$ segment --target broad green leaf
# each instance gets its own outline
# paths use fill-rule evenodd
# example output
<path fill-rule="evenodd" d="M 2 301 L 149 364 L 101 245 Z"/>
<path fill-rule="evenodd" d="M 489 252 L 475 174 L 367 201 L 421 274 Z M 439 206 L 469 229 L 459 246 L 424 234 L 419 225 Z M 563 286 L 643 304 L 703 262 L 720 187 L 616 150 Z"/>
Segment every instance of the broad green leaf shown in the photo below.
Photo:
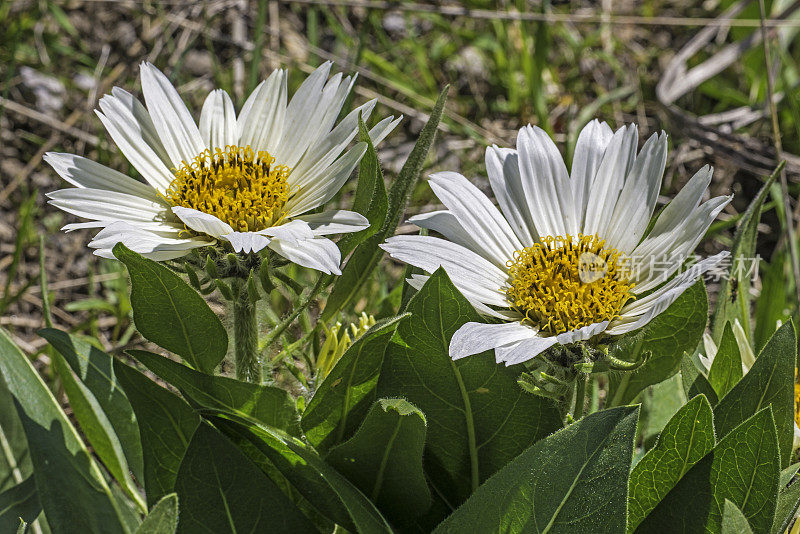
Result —
<path fill-rule="evenodd" d="M 639 526 L 636 532 L 643 534 L 661 532 L 688 533 L 707 532 L 713 534 L 720 533 L 724 503 L 726 499 L 734 503 L 744 514 L 754 532 L 770 532 L 777 499 L 780 469 L 779 451 L 775 427 L 770 408 L 765 408 L 734 429 L 718 443 L 714 449 L 692 467 L 669 492 Z"/>
<path fill-rule="evenodd" d="M 16 409 L 27 438 L 38 495 L 49 524 L 54 531 L 89 532 L 100 534 L 127 532 L 120 517 L 120 512 L 102 473 L 54 397 L 28 359 L 13 343 L 4 329 L 0 328 L 0 372 L 15 400 Z"/>
<path fill-rule="evenodd" d="M 138 480 L 143 480 L 143 465 L 140 434 L 134 413 L 124 392 L 117 382 L 113 367 L 113 357 L 87 342 L 60 330 L 52 329 L 44 329 L 37 332 L 44 338 L 65 358 L 69 366 L 79 379 L 92 393 L 107 417 L 122 447 L 128 466 Z"/>
<path fill-rule="evenodd" d="M 723 510 L 721 529 L 721 534 L 753 534 L 747 519 L 740 509 L 733 503 L 729 500 L 725 498 Z"/>
<path fill-rule="evenodd" d="M 371 501 L 342 475 L 326 463 L 309 446 L 297 439 L 280 433 L 256 422 L 239 420 L 224 415 L 224 418 L 213 420 L 215 425 L 229 435 L 238 436 L 249 441 L 267 456 L 297 490 L 324 514 L 328 511 L 334 512 L 329 517 L 349 530 L 361 534 L 392 534 L 392 529 Z M 330 498 L 333 494 L 342 505 L 350 519 L 349 524 L 336 518 L 340 512 L 331 506 Z"/>
<path fill-rule="evenodd" d="M 398 316 L 380 322 L 371 327 L 365 334 L 349 347 L 317 389 L 303 414 L 301 424 L 307 438 L 311 444 L 321 450 L 325 450 L 350 437 L 362 421 L 376 397 L 375 390 L 387 345 L 398 325 L 405 316 Z"/>
<path fill-rule="evenodd" d="M 639 524 L 691 467 L 713 449 L 715 444 L 712 409 L 705 396 L 700 395 L 693 398 L 676 413 L 661 433 L 655 446 L 636 464 L 631 472 L 629 482 L 629 503 L 628 532 L 633 532 Z"/>
<path fill-rule="evenodd" d="M 714 409 L 714 420 L 717 436 L 724 436 L 742 422 L 763 408 L 771 405 L 776 425 L 781 453 L 781 464 L 788 467 L 793 441 L 794 411 L 794 380 L 797 344 L 793 324 L 789 322 L 781 327 L 772 337 L 756 359 L 755 363 L 749 371 Z"/>
<path fill-rule="evenodd" d="M 372 274 L 384 253 L 378 246 L 392 235 L 400 221 L 406 204 L 421 173 L 434 139 L 439 122 L 443 113 L 449 86 L 443 89 L 436 102 L 427 123 L 423 128 L 415 145 L 388 193 L 388 207 L 383 224 L 377 232 L 357 248 L 342 270 L 342 274 L 335 285 L 327 301 L 320 320 L 329 321 L 353 298 Z"/>
<path fill-rule="evenodd" d="M 751 202 L 741 219 L 734 237 L 734 243 L 730 251 L 732 263 L 730 276 L 722 278 L 714 312 L 711 318 L 711 333 L 715 343 L 719 344 L 722 337 L 725 324 L 738 318 L 749 338 L 750 336 L 750 289 L 752 273 L 747 273 L 756 251 L 757 227 L 759 223 L 763 204 L 771 186 L 777 174 L 773 174 L 767 180 L 757 195 Z"/>
<path fill-rule="evenodd" d="M 378 506 L 393 523 L 402 524 L 417 516 L 424 514 L 431 505 L 431 495 L 425 480 L 422 463 L 426 429 L 425 415 L 404 399 L 379 399 L 372 407 L 361 426 L 352 438 L 331 450 L 324 459 L 346 477 Z"/>
<path fill-rule="evenodd" d="M 609 396 L 612 406 L 628 404 L 646 387 L 664 380 L 676 373 L 680 367 L 684 351 L 692 353 L 700 341 L 707 322 L 708 301 L 703 280 L 699 281 L 688 289 L 663 312 L 657 316 L 638 333 L 623 338 L 612 347 L 612 352 L 620 359 L 633 361 L 637 355 L 650 353 L 648 361 L 635 371 L 610 376 L 610 385 Z"/>
<path fill-rule="evenodd" d="M 759 270 L 761 279 L 761 291 L 756 303 L 754 320 L 755 324 L 753 335 L 755 351 L 760 352 L 777 328 L 778 321 L 785 322 L 788 318 L 785 311 L 789 309 L 787 288 L 792 283 L 787 277 L 785 271 L 785 252 L 774 252 L 770 263 L 762 262 Z"/>
<path fill-rule="evenodd" d="M 175 479 L 189 443 L 200 422 L 200 418 L 190 406 L 179 397 L 158 385 L 136 370 L 117 360 L 114 364 L 114 371 L 128 398 L 139 422 L 144 460 L 144 484 L 148 503 L 152 505 L 174 490 Z"/>
<path fill-rule="evenodd" d="M 139 332 L 147 339 L 180 356 L 195 369 L 210 374 L 224 357 L 228 348 L 227 332 L 220 321 L 201 296 L 175 273 L 157 262 L 148 259 L 128 249 L 120 243 L 113 248 L 116 257 L 127 266 L 131 280 L 131 302 L 135 324 Z"/>
<path fill-rule="evenodd" d="M 676 375 L 662 382 L 649 387 L 640 395 L 641 411 L 639 422 L 640 435 L 642 439 L 642 445 L 645 449 L 643 453 L 650 449 L 671 418 L 686 404 L 687 398 L 683 391 L 680 375 Z"/>
<path fill-rule="evenodd" d="M 781 472 L 777 506 L 771 530 L 771 534 L 784 534 L 800 506 L 800 479 L 795 478 L 800 464 L 794 464 Z"/>
<path fill-rule="evenodd" d="M 741 355 L 730 322 L 725 325 L 722 337 L 719 344 L 717 353 L 709 371 L 708 379 L 717 394 L 719 398 L 723 398 L 735 385 L 743 376 Z"/>
<path fill-rule="evenodd" d="M 52 361 L 68 397 L 70 405 L 82 431 L 91 445 L 95 453 L 130 498 L 134 500 L 141 509 L 146 509 L 146 505 L 130 475 L 129 467 L 120 443 L 108 418 L 97 400 L 90 390 L 78 379 L 74 376 L 71 369 L 62 355 L 54 352 Z"/>
<path fill-rule="evenodd" d="M 246 532 L 296 533 L 305 532 L 314 532 L 314 526 L 268 477 L 225 437 L 207 423 L 201 423 L 192 437 L 175 480 L 175 488 L 180 504 L 180 518 L 177 532 L 189 534 L 200 532 L 212 532 L 216 534 Z"/>
<path fill-rule="evenodd" d="M 549 400 L 523 392 L 516 382 L 522 368 L 497 365 L 491 351 L 454 361 L 449 357 L 449 342 L 455 331 L 468 321 L 482 321 L 479 315 L 453 285 L 443 269 L 438 269 L 409 303 L 407 310 L 413 315 L 398 327 L 397 334 L 387 349 L 378 385 L 379 397 L 404 397 L 427 415 L 428 428 L 424 460 L 429 482 L 453 507 L 459 505 L 484 481 L 531 445 L 561 427 L 560 415 Z"/>
<path fill-rule="evenodd" d="M 135 534 L 175 534 L 178 525 L 179 509 L 179 504 L 177 494 L 173 493 L 164 497 L 155 505 L 135 532 Z"/>
<path fill-rule="evenodd" d="M 3 379 L 2 373 L 0 373 L 0 492 L 15 486 L 31 475 L 32 471 L 26 437 L 13 402 L 13 397 L 9 391 Z"/>
<path fill-rule="evenodd" d="M 704 395 L 713 407 L 719 402 L 716 393 L 706 377 L 697 368 L 689 355 L 685 353 L 681 365 L 681 378 L 684 391 L 688 399 L 691 399 L 698 395 Z"/>
<path fill-rule="evenodd" d="M 601 411 L 587 416 L 577 422 L 534 444 L 489 479 L 452 515 L 435 530 L 435 534 L 476 532 L 597 534 L 602 533 L 625 532 L 627 481 L 632 457 L 638 408 L 628 406 Z"/>
<path fill-rule="evenodd" d="M 138 350 L 132 350 L 128 353 L 155 374 L 180 390 L 188 400 L 203 408 L 209 408 L 252 417 L 268 425 L 296 435 L 300 434 L 299 422 L 294 400 L 286 391 L 277 387 L 259 385 L 226 377 L 206 375 L 160 355 Z"/>
<path fill-rule="evenodd" d="M 33 522 L 43 510 L 37 492 L 36 483 L 32 475 L 17 485 L 0 492 L 0 532 L 13 532 L 20 524 L 20 519 L 27 523 Z"/>
<path fill-rule="evenodd" d="M 388 208 L 388 201 L 383 174 L 378 161 L 376 152 L 365 124 L 359 115 L 359 141 L 367 143 L 367 149 L 359 164 L 357 184 L 353 206 L 353 210 L 365 216 L 371 225 L 362 231 L 342 235 L 337 244 L 344 259 L 350 252 L 379 230 L 385 221 Z"/>

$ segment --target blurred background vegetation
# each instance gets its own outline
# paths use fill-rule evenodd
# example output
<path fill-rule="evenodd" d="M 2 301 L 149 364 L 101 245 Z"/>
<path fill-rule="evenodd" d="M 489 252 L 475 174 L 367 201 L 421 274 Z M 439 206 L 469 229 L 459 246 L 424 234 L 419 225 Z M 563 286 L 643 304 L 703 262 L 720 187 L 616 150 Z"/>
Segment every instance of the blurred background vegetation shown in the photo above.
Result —
<path fill-rule="evenodd" d="M 292 87 L 323 60 L 334 60 L 336 70 L 360 74 L 353 103 L 378 97 L 380 115 L 404 114 L 405 120 L 378 150 L 388 181 L 404 161 L 442 86 L 451 84 L 446 112 L 427 172 L 457 169 L 488 191 L 482 158 L 486 144 L 514 146 L 517 128 L 532 122 L 551 132 L 568 159 L 580 128 L 594 116 L 616 126 L 636 121 L 642 139 L 663 128 L 670 136 L 670 152 L 660 205 L 673 196 L 695 171 L 707 163 L 716 166 L 710 194 L 736 194 L 697 252 L 707 255 L 728 246 L 737 220 L 779 159 L 787 159 L 785 181 L 774 186 L 759 229 L 760 279 L 752 291 L 766 293 L 754 313 L 780 321 L 797 312 L 790 238 L 798 213 L 800 163 L 800 3 L 796 1 L 665 0 L 483 1 L 421 3 L 368 0 L 149 0 L 3 0 L 0 9 L 0 322 L 43 369 L 49 365 L 43 342 L 35 333 L 43 325 L 40 271 L 46 275 L 55 326 L 96 337 L 106 351 L 117 352 L 144 343 L 132 329 L 124 270 L 116 263 L 95 258 L 85 246 L 90 237 L 84 230 L 65 234 L 58 229 L 73 218 L 46 205 L 45 193 L 65 186 L 41 158 L 47 150 L 78 153 L 127 173 L 135 172 L 117 151 L 93 113 L 98 99 L 116 84 L 138 94 L 139 62 L 152 61 L 171 78 L 196 116 L 210 88 L 225 88 L 239 107 L 250 90 L 275 67 L 290 67 Z M 387 260 L 343 324 L 363 312 L 379 314 L 383 298 L 401 284 L 403 269 Z M 419 183 L 406 215 L 438 208 L 425 183 Z M 276 322 L 288 303 L 276 292 L 264 320 Z M 301 330 L 313 322 L 317 310 L 311 309 L 298 323 Z M 353 183 L 336 200 L 348 207 Z M 400 232 L 414 232 L 412 225 L 401 225 Z"/>

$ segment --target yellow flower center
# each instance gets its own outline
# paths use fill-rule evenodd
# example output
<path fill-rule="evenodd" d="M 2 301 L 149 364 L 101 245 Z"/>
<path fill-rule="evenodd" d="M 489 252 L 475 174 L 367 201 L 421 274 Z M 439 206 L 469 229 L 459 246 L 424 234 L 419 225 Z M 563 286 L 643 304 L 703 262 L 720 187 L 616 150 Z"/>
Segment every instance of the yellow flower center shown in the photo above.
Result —
<path fill-rule="evenodd" d="M 251 147 L 228 146 L 223 149 L 205 150 L 190 163 L 185 162 L 175 173 L 175 177 L 164 196 L 172 205 L 190 208 L 212 215 L 227 223 L 236 231 L 243 232 L 263 230 L 277 223 L 283 217 L 283 209 L 290 193 L 287 181 L 290 169 L 282 165 L 274 165 L 275 158 L 265 151 L 254 152 Z"/>
<path fill-rule="evenodd" d="M 554 335 L 618 317 L 621 309 L 628 300 L 632 298 L 631 290 L 634 284 L 628 278 L 623 256 L 615 249 L 605 247 L 605 241 L 593 235 L 573 237 L 568 235 L 542 237 L 541 242 L 515 252 L 513 260 L 508 261 L 510 281 L 506 293 L 511 306 L 524 314 L 527 320 L 547 334 Z"/>

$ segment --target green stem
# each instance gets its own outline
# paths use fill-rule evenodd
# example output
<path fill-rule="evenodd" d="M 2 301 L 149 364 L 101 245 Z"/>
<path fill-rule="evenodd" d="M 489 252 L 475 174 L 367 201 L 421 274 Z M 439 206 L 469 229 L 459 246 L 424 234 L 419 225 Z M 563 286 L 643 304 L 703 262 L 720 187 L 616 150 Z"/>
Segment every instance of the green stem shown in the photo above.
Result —
<path fill-rule="evenodd" d="M 573 413 L 573 417 L 576 421 L 583 416 L 586 392 L 586 383 L 588 378 L 579 374 L 576 380 L 575 405 Z"/>
<path fill-rule="evenodd" d="M 236 288 L 236 293 L 233 305 L 234 311 L 234 332 L 236 375 L 239 380 L 260 384 L 262 379 L 262 367 L 258 352 L 258 327 L 256 313 L 256 304 L 251 298 L 245 283 Z"/>

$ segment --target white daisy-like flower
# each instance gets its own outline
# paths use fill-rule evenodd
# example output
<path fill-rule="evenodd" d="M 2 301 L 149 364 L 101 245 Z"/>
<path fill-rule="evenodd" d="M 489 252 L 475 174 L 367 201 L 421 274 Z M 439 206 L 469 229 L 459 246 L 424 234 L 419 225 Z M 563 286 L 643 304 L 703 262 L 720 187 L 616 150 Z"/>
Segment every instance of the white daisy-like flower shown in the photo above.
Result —
<path fill-rule="evenodd" d="M 608 125 L 594 120 L 583 129 L 577 140 L 571 174 L 549 136 L 541 128 L 526 126 L 519 131 L 516 150 L 491 146 L 486 151 L 486 165 L 491 188 L 499 204 L 499 210 L 479 189 L 458 173 L 444 172 L 431 175 L 429 185 L 447 209 L 412 217 L 409 222 L 441 234 L 444 238 L 414 235 L 390 237 L 382 247 L 393 257 L 431 273 L 442 266 L 454 284 L 481 314 L 504 319 L 498 324 L 467 322 L 453 335 L 449 353 L 454 360 L 494 348 L 497 361 L 511 365 L 526 361 L 556 344 L 568 345 L 602 334 L 616 336 L 641 328 L 664 310 L 705 272 L 715 267 L 729 254 L 724 252 L 700 261 L 670 279 L 681 266 L 731 197 L 719 197 L 700 203 L 713 174 L 710 167 L 703 167 L 664 209 L 649 232 L 645 235 L 656 204 L 666 161 L 666 134 L 651 136 L 637 155 L 638 131 L 633 124 L 613 132 Z M 419 289 L 429 276 L 415 275 L 408 282 Z"/>
<path fill-rule="evenodd" d="M 76 187 L 48 193 L 51 204 L 67 212 L 92 221 L 67 225 L 63 229 L 101 228 L 89 245 L 100 256 L 113 258 L 112 247 L 119 242 L 146 256 L 160 261 L 182 257 L 195 248 L 226 241 L 237 252 L 257 252 L 267 247 L 296 264 L 339 275 L 340 251 L 327 235 L 359 231 L 369 225 L 365 217 L 352 211 L 336 210 L 307 214 L 332 198 L 347 180 L 365 152 L 367 143 L 360 142 L 344 152 L 358 132 L 358 114 L 366 121 L 375 106 L 375 99 L 357 108 L 336 124 L 337 118 L 356 79 L 338 73 L 329 78 L 331 63 L 327 62 L 308 76 L 289 101 L 286 70 L 276 70 L 251 93 L 237 117 L 232 100 L 224 90 L 213 90 L 206 99 L 197 125 L 179 94 L 164 74 L 150 63 L 141 64 L 141 85 L 146 106 L 120 87 L 101 99 L 96 113 L 121 152 L 144 179 L 146 184 L 88 159 L 72 154 L 48 153 L 45 158 L 61 177 Z M 379 143 L 400 121 L 388 116 L 369 131 L 373 144 Z"/>

